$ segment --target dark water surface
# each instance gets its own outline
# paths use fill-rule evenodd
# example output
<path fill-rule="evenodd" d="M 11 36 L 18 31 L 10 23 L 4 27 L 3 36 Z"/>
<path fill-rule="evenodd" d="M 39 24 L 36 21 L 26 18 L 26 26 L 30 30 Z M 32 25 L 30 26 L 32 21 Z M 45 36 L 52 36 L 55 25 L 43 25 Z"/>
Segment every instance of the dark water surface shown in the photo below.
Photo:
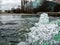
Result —
<path fill-rule="evenodd" d="M 0 16 L 0 45 L 16 45 L 21 41 L 25 41 L 25 37 L 24 34 L 29 32 L 30 31 L 29 28 L 30 28 L 35 25 L 33 24 L 37 22 L 38 22 L 39 17 L 33 16 L 28 17 L 30 16 L 26 17 L 22 16 Z M 54 18 L 55 17 L 50 17 L 50 22 L 52 20 L 56 20 L 60 18 L 60 17 Z"/>

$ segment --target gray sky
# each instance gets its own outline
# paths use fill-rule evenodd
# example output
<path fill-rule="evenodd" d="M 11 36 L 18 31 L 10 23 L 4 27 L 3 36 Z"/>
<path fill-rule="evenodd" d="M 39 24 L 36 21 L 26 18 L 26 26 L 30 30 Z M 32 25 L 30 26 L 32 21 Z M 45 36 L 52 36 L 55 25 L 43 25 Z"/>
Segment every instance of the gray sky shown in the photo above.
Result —
<path fill-rule="evenodd" d="M 1 10 L 7 10 L 13 8 L 17 8 L 19 4 L 21 6 L 20 2 L 21 4 L 21 1 L 19 0 L 1 0 Z"/>
<path fill-rule="evenodd" d="M 5 10 L 7 10 L 13 8 L 17 8 L 19 4 L 21 7 L 21 0 L 1 0 L 1 8 L 0 9 L 4 11 Z M 27 0 L 29 1 L 31 0 L 29 0 Z M 35 0 L 32 0 L 33 1 Z"/>

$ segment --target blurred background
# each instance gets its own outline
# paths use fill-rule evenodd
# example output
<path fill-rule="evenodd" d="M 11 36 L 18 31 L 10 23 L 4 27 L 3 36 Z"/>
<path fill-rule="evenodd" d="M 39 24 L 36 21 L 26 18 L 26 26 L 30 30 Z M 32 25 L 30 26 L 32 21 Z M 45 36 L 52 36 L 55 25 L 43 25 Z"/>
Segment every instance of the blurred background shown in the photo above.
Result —
<path fill-rule="evenodd" d="M 1 12 L 6 13 L 32 13 L 45 12 L 59 12 L 60 10 L 60 0 L 0 0 L 0 14 Z"/>

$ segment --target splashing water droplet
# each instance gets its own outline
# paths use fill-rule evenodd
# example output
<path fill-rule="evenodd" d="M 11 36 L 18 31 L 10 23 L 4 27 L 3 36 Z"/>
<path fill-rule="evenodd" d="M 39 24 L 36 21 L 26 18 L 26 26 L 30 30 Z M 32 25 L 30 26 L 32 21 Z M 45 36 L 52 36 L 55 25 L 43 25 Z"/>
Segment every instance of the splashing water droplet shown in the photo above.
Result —
<path fill-rule="evenodd" d="M 34 45 L 43 45 L 49 42 L 53 43 L 52 42 L 53 38 L 57 33 L 58 35 L 58 31 L 57 27 L 58 29 L 58 24 L 53 23 L 49 22 L 49 18 L 47 13 L 43 13 L 40 15 L 39 22 L 34 24 L 36 25 L 35 26 L 30 28 L 31 32 L 27 33 L 28 37 L 29 38 L 26 38 L 27 41 L 22 43 L 21 42 L 17 45 L 31 45 L 29 44 Z M 46 43 L 44 43 L 45 40 Z M 27 42 L 28 44 L 25 43 Z"/>
<path fill-rule="evenodd" d="M 54 35 L 57 34 L 58 34 L 58 30 L 57 29 L 58 25 L 54 24 L 52 24 L 49 22 L 49 18 L 47 13 L 43 13 L 43 15 L 42 13 L 39 19 L 39 22 L 34 24 L 39 26 L 35 26 L 29 29 L 32 31 L 29 33 L 28 32 L 29 40 L 31 40 L 30 44 L 31 43 L 34 43 L 38 41 L 40 42 L 40 45 L 43 45 L 43 41 L 49 41 L 50 40 L 51 41 Z M 37 45 L 36 43 L 35 45 Z"/>

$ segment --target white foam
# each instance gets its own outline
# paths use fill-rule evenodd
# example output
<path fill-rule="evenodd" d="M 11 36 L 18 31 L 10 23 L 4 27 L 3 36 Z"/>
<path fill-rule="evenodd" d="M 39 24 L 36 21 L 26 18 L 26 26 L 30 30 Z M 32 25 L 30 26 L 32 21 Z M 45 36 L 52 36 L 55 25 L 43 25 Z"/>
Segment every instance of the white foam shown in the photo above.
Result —
<path fill-rule="evenodd" d="M 29 33 L 28 32 L 29 40 L 31 40 L 32 43 L 36 41 L 41 40 L 39 41 L 43 43 L 43 40 L 47 41 L 52 39 L 52 37 L 56 34 L 58 34 L 58 30 L 57 29 L 58 25 L 57 24 L 53 24 L 49 23 L 49 18 L 47 13 L 43 13 L 43 15 L 42 13 L 39 19 L 39 22 L 34 24 L 36 25 L 35 26 L 29 29 L 32 31 Z M 37 27 L 37 25 L 38 25 L 38 26 Z"/>

